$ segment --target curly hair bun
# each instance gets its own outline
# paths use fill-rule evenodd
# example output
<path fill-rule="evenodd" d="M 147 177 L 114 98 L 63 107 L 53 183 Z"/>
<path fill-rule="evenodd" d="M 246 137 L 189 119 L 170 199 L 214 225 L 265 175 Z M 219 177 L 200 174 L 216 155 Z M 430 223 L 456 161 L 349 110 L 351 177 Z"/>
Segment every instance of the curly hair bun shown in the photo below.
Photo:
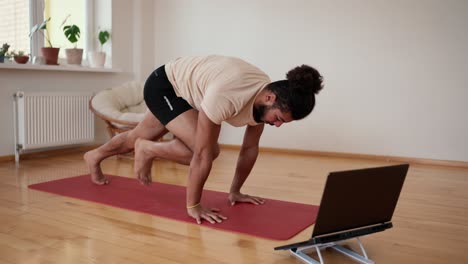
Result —
<path fill-rule="evenodd" d="M 317 95 L 323 87 L 322 82 L 323 78 L 318 71 L 314 68 L 310 66 L 306 65 L 302 65 L 296 67 L 288 72 L 286 75 L 286 77 L 289 82 L 291 88 L 296 92 L 304 94 L 304 95 L 312 93 Z"/>

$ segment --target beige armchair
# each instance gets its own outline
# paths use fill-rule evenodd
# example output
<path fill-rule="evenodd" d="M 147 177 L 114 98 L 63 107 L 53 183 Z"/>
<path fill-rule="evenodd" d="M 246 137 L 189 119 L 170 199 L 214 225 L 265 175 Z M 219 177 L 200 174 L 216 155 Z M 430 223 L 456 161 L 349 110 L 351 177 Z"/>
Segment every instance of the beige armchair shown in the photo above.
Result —
<path fill-rule="evenodd" d="M 139 82 L 133 81 L 108 89 L 102 90 L 92 97 L 89 102 L 89 107 L 92 112 L 106 123 L 109 136 L 112 137 L 119 133 L 133 129 L 144 117 L 147 107 L 144 101 L 143 94 L 143 89 L 144 85 Z"/>

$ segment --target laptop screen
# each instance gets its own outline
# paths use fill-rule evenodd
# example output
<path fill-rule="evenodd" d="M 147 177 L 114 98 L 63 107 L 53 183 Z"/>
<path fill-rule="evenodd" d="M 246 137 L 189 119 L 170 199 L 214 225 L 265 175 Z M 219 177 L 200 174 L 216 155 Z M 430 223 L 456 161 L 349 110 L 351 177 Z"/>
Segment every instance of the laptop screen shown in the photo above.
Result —
<path fill-rule="evenodd" d="M 324 191 L 312 237 L 375 224 L 383 223 L 391 221 L 409 165 L 405 164 L 401 165 L 346 171 L 330 173 L 327 180 Z"/>

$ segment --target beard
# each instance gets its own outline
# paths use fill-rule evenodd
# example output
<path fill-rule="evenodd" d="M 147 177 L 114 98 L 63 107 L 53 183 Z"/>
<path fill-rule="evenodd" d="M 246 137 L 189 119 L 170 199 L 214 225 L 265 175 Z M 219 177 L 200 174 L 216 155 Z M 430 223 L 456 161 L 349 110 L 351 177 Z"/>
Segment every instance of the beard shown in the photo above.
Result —
<path fill-rule="evenodd" d="M 263 119 L 265 112 L 271 107 L 267 107 L 266 105 L 260 105 L 256 106 L 254 105 L 253 111 L 253 115 L 255 122 L 260 123 L 264 123 Z"/>

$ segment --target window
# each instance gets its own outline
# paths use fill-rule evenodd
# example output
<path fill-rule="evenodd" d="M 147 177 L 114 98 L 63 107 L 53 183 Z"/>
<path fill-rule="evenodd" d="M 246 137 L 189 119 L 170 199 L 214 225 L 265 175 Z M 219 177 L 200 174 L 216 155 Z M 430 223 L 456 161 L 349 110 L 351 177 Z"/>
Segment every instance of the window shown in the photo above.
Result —
<path fill-rule="evenodd" d="M 0 17 L 0 45 L 6 42 L 11 45 L 10 50 L 22 50 L 32 54 L 33 56 L 39 54 L 40 47 L 49 46 L 41 34 L 34 34 L 33 38 L 29 38 L 30 30 L 32 26 L 41 22 L 50 17 L 51 19 L 47 26 L 47 36 L 50 40 L 53 46 L 60 48 L 59 58 L 65 58 L 65 49 L 75 47 L 65 38 L 62 28 L 64 19 L 70 16 L 65 24 L 75 24 L 80 27 L 81 37 L 76 44 L 77 48 L 81 48 L 85 49 L 83 54 L 87 54 L 89 39 L 88 28 L 90 24 L 92 9 L 91 0 L 0 0 L 0 5 L 3 11 Z"/>
<path fill-rule="evenodd" d="M 54 47 L 60 48 L 59 58 L 65 58 L 65 49 L 75 47 L 66 38 L 63 32 L 63 22 L 68 17 L 65 25 L 75 24 L 80 28 L 81 36 L 76 44 L 77 48 L 81 48 L 86 49 L 85 45 L 87 37 L 86 18 L 86 1 L 80 0 L 45 0 L 44 11 L 44 18 L 46 19 L 50 17 L 51 19 L 47 26 L 48 37 Z M 44 46 L 48 45 L 45 41 Z"/>
<path fill-rule="evenodd" d="M 28 35 L 30 30 L 29 25 L 29 13 L 29 0 L 0 0 L 0 4 L 2 12 L 0 16 L 0 45 L 7 43 L 11 46 L 9 50 L 21 50 L 30 53 L 30 40 Z"/>

